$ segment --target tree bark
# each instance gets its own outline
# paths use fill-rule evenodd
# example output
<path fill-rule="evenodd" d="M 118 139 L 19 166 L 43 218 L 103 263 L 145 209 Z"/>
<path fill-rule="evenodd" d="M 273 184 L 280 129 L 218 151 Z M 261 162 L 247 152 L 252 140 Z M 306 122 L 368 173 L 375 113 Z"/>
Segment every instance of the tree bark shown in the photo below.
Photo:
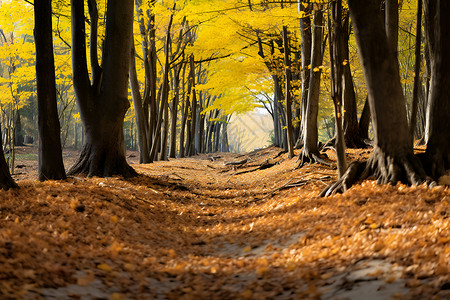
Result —
<path fill-rule="evenodd" d="M 344 43 L 342 23 L 342 4 L 341 0 L 336 0 L 332 2 L 331 16 L 328 17 L 329 38 L 331 71 L 331 96 L 334 103 L 336 132 L 335 139 L 335 145 L 337 158 L 338 172 L 339 179 L 343 176 L 347 168 L 347 163 L 345 153 L 345 145 L 342 112 L 342 106 L 343 95 L 345 92 L 344 63 L 343 65 L 344 59 L 343 51 Z"/>
<path fill-rule="evenodd" d="M 9 168 L 4 156 L 2 138 L 0 138 L 0 189 L 9 190 L 7 189 L 14 188 L 18 188 L 18 186 L 12 178 L 10 172 L 9 173 Z M 0 137 L 2 136 L 1 131 L 0 129 Z"/>
<path fill-rule="evenodd" d="M 148 122 L 148 118 L 145 117 L 145 114 L 138 80 L 137 76 L 135 60 L 135 48 L 133 43 L 131 48 L 130 69 L 130 86 L 133 100 L 137 131 L 139 148 L 140 156 L 140 163 L 142 164 L 150 162 L 148 142 L 147 138 Z"/>
<path fill-rule="evenodd" d="M 389 45 L 394 54 L 395 58 L 399 57 L 398 56 L 398 35 L 399 13 L 399 7 L 398 0 L 385 0 L 385 23 L 386 33 Z"/>
<path fill-rule="evenodd" d="M 65 179 L 66 175 L 63 163 L 60 134 L 60 126 L 57 108 L 56 88 L 55 79 L 54 60 L 52 34 L 52 15 L 51 0 L 39 0 L 35 2 L 35 27 L 34 31 L 36 50 L 36 71 L 38 110 L 39 144 L 39 180 L 43 181 L 51 179 Z"/>
<path fill-rule="evenodd" d="M 170 18 L 166 36 L 166 40 L 164 50 L 165 58 L 163 70 L 163 78 L 159 95 L 160 100 L 160 104 L 158 116 L 154 133 L 154 137 L 152 145 L 150 152 L 150 163 L 157 159 L 157 152 L 158 148 L 161 144 L 161 135 L 163 116 L 165 114 L 166 106 L 168 105 L 169 87 L 169 68 L 170 70 L 169 61 L 169 49 L 171 41 L 171 36 L 170 32 L 173 20 L 173 13 Z"/>
<path fill-rule="evenodd" d="M 341 54 L 343 58 L 342 66 L 343 70 L 342 85 L 343 91 L 343 124 L 345 144 L 347 148 L 364 148 L 368 145 L 364 144 L 364 140 L 361 136 L 358 124 L 357 111 L 357 102 L 351 70 L 349 52 L 349 41 L 350 33 L 349 16 L 347 10 L 342 27 L 343 34 L 340 42 L 342 46 Z"/>
<path fill-rule="evenodd" d="M 307 3 L 309 4 L 305 7 L 299 0 L 300 11 L 304 14 L 300 19 L 301 48 L 301 105 L 301 116 L 299 132 L 299 137 L 296 142 L 295 148 L 299 149 L 299 148 L 303 147 L 304 142 L 303 138 L 306 125 L 306 111 L 309 89 L 310 81 L 311 49 L 312 40 L 311 27 L 311 4 Z"/>
<path fill-rule="evenodd" d="M 450 9 L 450 2 L 445 0 L 435 0 L 437 1 L 424 0 L 424 11 L 428 44 L 430 53 L 431 67 L 431 74 L 430 91 L 427 109 L 427 114 L 426 133 L 427 139 L 426 162 L 427 173 L 435 179 L 439 178 L 450 166 L 450 126 L 448 120 L 450 113 L 450 77 L 449 73 L 450 67 L 450 41 L 448 38 L 450 35 L 450 19 L 447 14 Z"/>
<path fill-rule="evenodd" d="M 193 156 L 197 154 L 197 150 L 195 146 L 196 133 L 197 119 L 197 96 L 195 86 L 195 71 L 194 58 L 193 53 L 190 57 L 191 78 L 192 82 L 191 84 L 192 88 L 191 114 L 191 120 L 190 137 L 191 135 L 189 146 L 188 145 L 189 156 Z"/>
<path fill-rule="evenodd" d="M 371 117 L 370 108 L 368 98 L 367 96 L 365 101 L 363 109 L 360 117 L 359 124 L 359 129 L 361 138 L 368 140 L 369 138 L 369 128 Z"/>
<path fill-rule="evenodd" d="M 400 181 L 411 184 L 420 184 L 425 180 L 426 175 L 419 159 L 414 155 L 410 137 L 405 104 L 401 83 L 397 59 L 390 46 L 383 25 L 383 20 L 379 10 L 381 0 L 348 0 L 361 62 L 367 87 L 370 108 L 375 137 L 374 144 L 374 150 L 367 163 L 361 162 L 351 164 L 345 174 L 336 182 L 324 190 L 321 195 L 326 196 L 338 191 L 346 191 L 356 180 L 374 176 L 379 183 L 388 183 L 395 184 Z"/>
<path fill-rule="evenodd" d="M 421 164 L 413 154 L 409 132 L 405 103 L 401 85 L 399 71 L 396 57 L 391 48 L 383 28 L 383 21 L 379 12 L 380 1 L 374 0 L 368 0 L 363 2 L 356 0 L 350 0 L 349 5 L 354 26 L 360 56 L 368 92 L 368 97 L 375 137 L 374 144 L 374 151 L 368 163 L 366 173 L 374 174 L 381 183 L 395 183 L 402 181 L 413 184 L 421 183 L 425 177 Z"/>
<path fill-rule="evenodd" d="M 88 176 L 95 176 L 106 177 L 114 175 L 121 175 L 128 178 L 137 174 L 128 164 L 125 157 L 125 152 L 123 130 L 124 117 L 129 107 L 128 96 L 128 80 L 131 44 L 132 40 L 133 0 L 108 0 L 107 8 L 105 42 L 103 49 L 103 68 L 101 73 L 94 73 L 91 86 L 87 66 L 85 32 L 84 0 L 71 0 L 72 14 L 72 58 L 74 87 L 82 121 L 84 125 L 85 135 L 85 141 L 79 158 L 69 171 L 70 174 L 82 173 Z M 91 52 L 91 61 L 99 59 Z"/>
<path fill-rule="evenodd" d="M 180 74 L 185 65 L 184 64 L 176 67 L 174 71 L 174 92 L 175 94 L 172 102 L 171 119 L 171 130 L 170 143 L 169 158 L 175 158 L 176 156 L 177 129 L 178 111 L 179 102 L 180 94 Z"/>
<path fill-rule="evenodd" d="M 410 125 L 410 132 L 411 138 L 414 142 L 415 135 L 415 131 L 417 122 L 417 118 L 419 98 L 420 80 L 421 58 L 421 40 L 422 30 L 421 32 L 422 24 L 422 0 L 418 0 L 417 16 L 416 29 L 415 57 L 415 70 L 414 79 L 413 96 L 411 112 Z"/>
<path fill-rule="evenodd" d="M 313 163 L 318 162 L 326 164 L 326 163 L 320 156 L 318 145 L 318 128 L 317 124 L 318 110 L 320 91 L 320 83 L 321 71 L 320 67 L 322 62 L 323 52 L 322 46 L 323 36 L 323 12 L 319 9 L 314 10 L 312 39 L 311 58 L 310 81 L 306 111 L 306 116 L 304 132 L 303 136 L 304 144 L 300 157 L 300 162 L 299 167 L 303 166 L 305 163 L 309 162 Z"/>
<path fill-rule="evenodd" d="M 293 135 L 292 116 L 292 110 L 291 87 L 291 78 L 292 76 L 290 58 L 289 59 L 290 52 L 288 34 L 286 26 L 283 26 L 283 35 L 284 53 L 285 75 L 285 86 L 286 108 L 286 113 L 287 135 L 287 145 L 289 158 L 292 158 L 294 155 Z"/>

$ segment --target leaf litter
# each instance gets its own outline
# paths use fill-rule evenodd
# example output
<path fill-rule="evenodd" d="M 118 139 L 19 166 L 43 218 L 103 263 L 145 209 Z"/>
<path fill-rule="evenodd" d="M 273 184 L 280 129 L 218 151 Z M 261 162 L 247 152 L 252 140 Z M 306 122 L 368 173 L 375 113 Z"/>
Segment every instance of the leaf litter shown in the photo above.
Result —
<path fill-rule="evenodd" d="M 445 186 L 430 188 L 426 186 L 379 185 L 370 180 L 362 182 L 343 194 L 325 198 L 317 197 L 321 190 L 336 177 L 334 168 L 309 164 L 297 170 L 295 159 L 290 159 L 277 148 L 271 147 L 246 154 L 249 163 L 234 166 L 224 163 L 243 159 L 235 154 L 204 155 L 144 165 L 133 164 L 140 175 L 132 179 L 71 177 L 64 181 L 37 182 L 33 180 L 33 171 L 17 177 L 20 190 L 0 191 L 0 298 L 23 299 L 301 299 L 399 299 L 445 299 L 450 297 L 450 190 Z M 351 160 L 361 159 L 370 154 L 366 151 L 349 149 L 348 154 Z M 273 167 L 254 169 L 268 161 Z M 333 160 L 333 152 L 327 151 L 328 156 Z"/>

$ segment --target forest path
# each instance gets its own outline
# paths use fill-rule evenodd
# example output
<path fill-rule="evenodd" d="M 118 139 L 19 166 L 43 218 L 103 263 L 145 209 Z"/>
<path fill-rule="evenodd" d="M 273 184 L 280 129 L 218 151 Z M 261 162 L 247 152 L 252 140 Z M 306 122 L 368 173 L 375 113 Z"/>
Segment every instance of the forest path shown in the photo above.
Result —
<path fill-rule="evenodd" d="M 370 180 L 356 186 L 345 194 L 323 199 L 316 196 L 335 176 L 336 170 L 312 164 L 294 171 L 296 162 L 276 148 L 267 148 L 242 155 L 230 154 L 205 155 L 144 165 L 134 165 L 140 176 L 132 179 L 72 177 L 65 181 L 40 183 L 29 180 L 18 181 L 22 189 L 0 193 L 0 297 L 35 299 L 234 299 L 376 299 L 441 296 L 449 298 L 450 270 L 449 189 L 441 186 L 430 190 L 425 187 L 379 186 Z M 356 159 L 367 156 L 369 152 L 362 150 L 349 150 L 349 158 Z"/>

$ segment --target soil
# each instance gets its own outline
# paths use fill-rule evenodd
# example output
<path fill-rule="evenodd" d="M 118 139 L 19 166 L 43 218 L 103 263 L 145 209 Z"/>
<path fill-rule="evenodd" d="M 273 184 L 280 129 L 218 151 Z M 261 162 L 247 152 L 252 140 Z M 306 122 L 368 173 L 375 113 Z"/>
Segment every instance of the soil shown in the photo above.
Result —
<path fill-rule="evenodd" d="M 128 160 L 140 175 L 133 179 L 71 177 L 63 181 L 37 182 L 36 148 L 22 147 L 17 150 L 16 172 L 13 176 L 21 188 L 0 192 L 0 299 L 391 299 L 450 299 L 450 188 L 444 185 L 431 188 L 426 186 L 378 185 L 370 179 L 360 183 L 343 194 L 324 198 L 318 197 L 322 189 L 336 179 L 336 168 L 315 164 L 296 169 L 297 162 L 275 146 L 243 154 L 218 153 L 139 165 L 137 152 L 128 152 Z M 362 160 L 370 156 L 370 150 L 348 150 L 348 160 Z M 77 150 L 64 150 L 64 160 L 68 168 L 76 158 Z M 335 159 L 334 153 L 329 149 L 326 154 L 332 164 Z M 440 183 L 448 184 L 448 175 Z"/>

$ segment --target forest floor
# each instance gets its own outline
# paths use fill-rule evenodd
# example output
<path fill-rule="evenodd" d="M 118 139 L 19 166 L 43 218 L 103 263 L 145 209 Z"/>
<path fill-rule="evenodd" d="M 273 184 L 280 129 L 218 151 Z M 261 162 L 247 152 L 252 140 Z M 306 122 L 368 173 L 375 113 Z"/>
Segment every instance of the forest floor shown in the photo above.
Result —
<path fill-rule="evenodd" d="M 70 177 L 63 181 L 37 182 L 35 148 L 25 147 L 18 150 L 16 176 L 20 189 L 0 192 L 0 299 L 280 299 L 450 299 L 450 187 L 438 186 L 431 189 L 425 186 L 378 185 L 373 181 L 364 181 L 343 194 L 325 198 L 318 198 L 320 191 L 335 179 L 337 171 L 332 168 L 314 164 L 295 170 L 296 158 L 290 159 L 280 149 L 272 147 L 240 155 L 223 153 L 138 165 L 136 152 L 128 156 L 139 176 L 131 179 Z M 347 150 L 350 161 L 367 158 L 371 150 Z M 75 157 L 76 151 L 64 151 L 67 167 Z M 228 164 L 246 159 L 246 163 L 236 166 Z M 327 155 L 333 160 L 334 154 L 328 150 Z"/>

